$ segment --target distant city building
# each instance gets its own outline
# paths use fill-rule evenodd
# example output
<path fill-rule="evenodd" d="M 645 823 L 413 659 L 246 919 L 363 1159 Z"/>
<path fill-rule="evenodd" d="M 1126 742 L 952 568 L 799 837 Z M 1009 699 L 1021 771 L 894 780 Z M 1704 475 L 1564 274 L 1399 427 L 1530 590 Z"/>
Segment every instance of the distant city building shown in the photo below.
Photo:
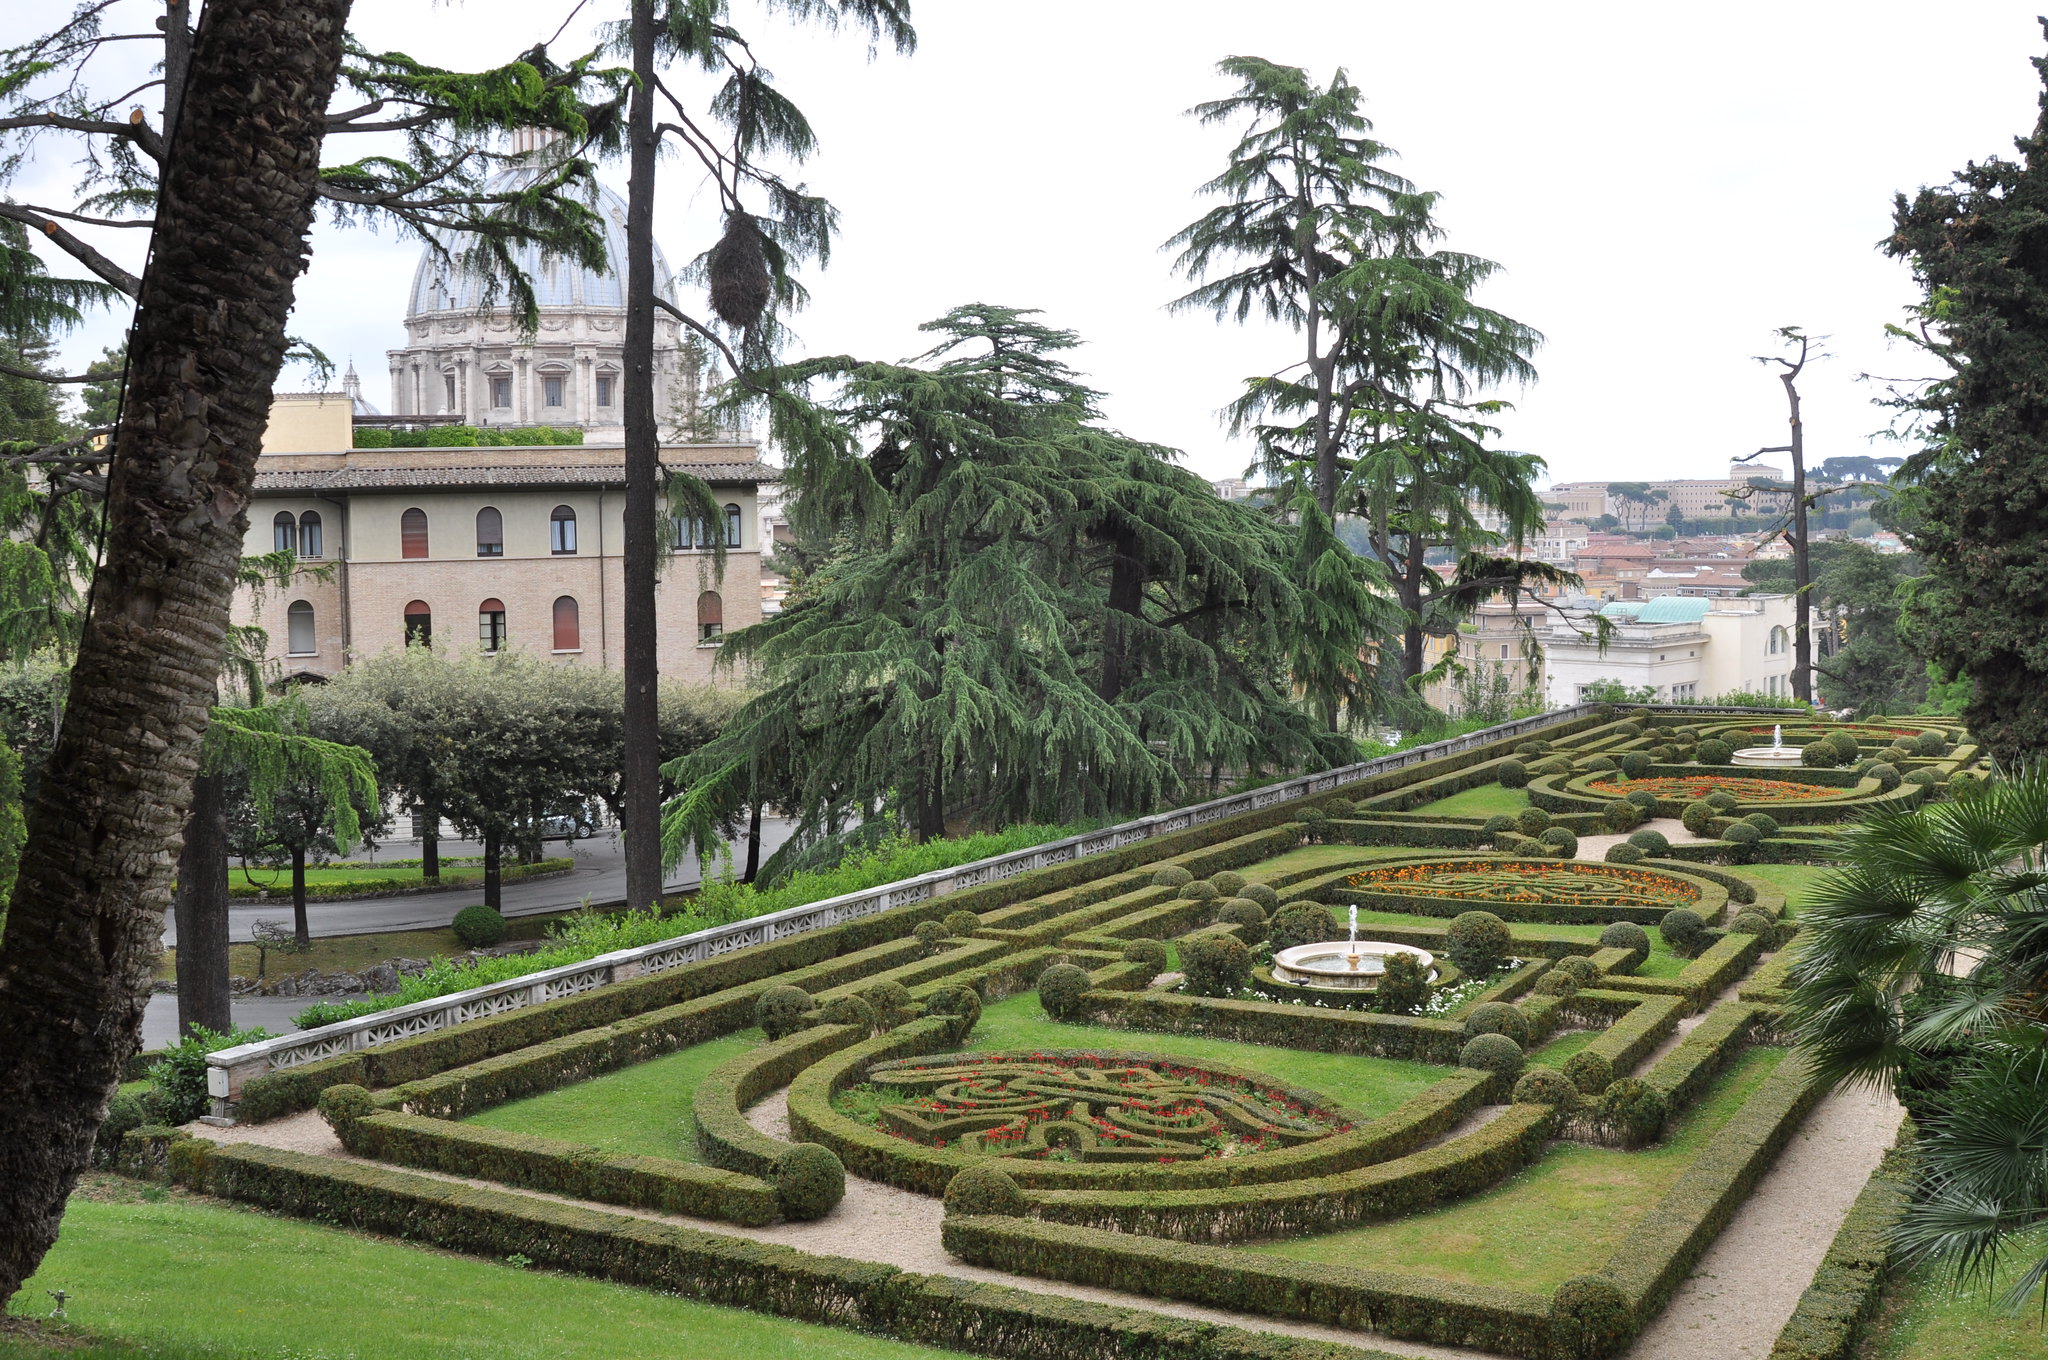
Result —
<path fill-rule="evenodd" d="M 1256 489 L 1244 478 L 1224 478 L 1211 481 L 1212 487 L 1219 498 L 1232 501 L 1241 501 L 1249 499 Z"/>

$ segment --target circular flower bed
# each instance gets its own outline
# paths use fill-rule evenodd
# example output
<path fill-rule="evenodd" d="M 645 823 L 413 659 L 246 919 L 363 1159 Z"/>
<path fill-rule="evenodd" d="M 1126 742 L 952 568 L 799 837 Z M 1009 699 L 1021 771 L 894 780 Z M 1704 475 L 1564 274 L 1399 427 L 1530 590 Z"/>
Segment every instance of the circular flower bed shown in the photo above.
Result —
<path fill-rule="evenodd" d="M 1352 1127 L 1330 1110 L 1311 1104 L 1299 1093 L 1149 1055 L 1065 1052 L 1021 1054 L 972 1054 L 881 1063 L 869 1071 L 867 1088 L 842 1093 L 837 1105 L 845 1115 L 872 1113 L 880 1130 L 917 1145 L 1002 1157 L 1098 1162 L 1165 1162 L 1242 1155 L 1309 1142 Z"/>
<path fill-rule="evenodd" d="M 1604 781 L 1591 786 L 1591 792 L 1620 799 L 1637 790 L 1649 792 L 1660 801 L 1691 802 L 1717 792 L 1726 792 L 1742 803 L 1792 802 L 1843 797 L 1846 790 L 1830 785 L 1727 775 L 1662 776 Z"/>
<path fill-rule="evenodd" d="M 1667 874 L 1612 864 L 1533 861 L 1453 861 L 1375 867 L 1347 877 L 1346 883 L 1365 892 L 1404 897 L 1419 895 L 1479 903 L 1553 903 L 1562 905 L 1661 908 L 1688 906 L 1701 899 L 1697 886 Z"/>

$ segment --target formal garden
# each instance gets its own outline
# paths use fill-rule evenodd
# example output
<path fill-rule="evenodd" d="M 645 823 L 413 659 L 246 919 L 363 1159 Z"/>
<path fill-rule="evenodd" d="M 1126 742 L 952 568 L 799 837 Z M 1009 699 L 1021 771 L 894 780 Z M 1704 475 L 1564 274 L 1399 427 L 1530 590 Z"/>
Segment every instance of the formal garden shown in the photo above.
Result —
<path fill-rule="evenodd" d="M 113 1128 L 105 1158 L 143 1189 L 73 1209 L 89 1220 L 162 1211 L 147 1195 L 198 1195 L 501 1263 L 668 1295 L 751 1310 L 766 1328 L 825 1323 L 875 1355 L 900 1342 L 998 1355 L 1342 1356 L 1454 1346 L 1531 1360 L 1620 1355 L 1655 1328 L 1824 1094 L 1778 1016 L 1800 940 L 1799 894 L 1826 870 L 1831 834 L 1862 810 L 1958 796 L 1980 774 L 1980 753 L 1958 729 L 1834 727 L 1790 739 L 1854 738 L 1857 754 L 1757 782 L 1716 772 L 1724 715 L 1598 710 L 1255 810 L 561 997 L 235 1079 L 210 1125 Z M 1788 1311 L 1839 1226 L 1850 1257 L 1897 1197 L 1894 1162 L 1848 1215 L 1812 1225 L 1815 1259 L 1794 1270 L 1758 1263 L 1787 1301 L 1780 1355 L 1841 1356 L 1884 1283 L 1884 1270 L 1829 1271 Z"/>

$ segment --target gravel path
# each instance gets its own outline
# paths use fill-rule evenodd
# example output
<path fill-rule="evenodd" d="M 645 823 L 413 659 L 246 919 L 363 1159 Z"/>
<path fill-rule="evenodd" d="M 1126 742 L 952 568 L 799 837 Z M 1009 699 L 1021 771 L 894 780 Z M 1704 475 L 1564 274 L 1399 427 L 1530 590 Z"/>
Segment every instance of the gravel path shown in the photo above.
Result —
<path fill-rule="evenodd" d="M 1578 859 L 1584 861 L 1602 861 L 1609 848 L 1628 839 L 1629 834 L 1597 834 L 1578 837 Z M 1713 838 L 1697 836 L 1686 829 L 1680 820 L 1673 818 L 1652 818 L 1640 824 L 1635 830 L 1654 830 L 1662 832 L 1671 844 L 1691 843 Z"/>

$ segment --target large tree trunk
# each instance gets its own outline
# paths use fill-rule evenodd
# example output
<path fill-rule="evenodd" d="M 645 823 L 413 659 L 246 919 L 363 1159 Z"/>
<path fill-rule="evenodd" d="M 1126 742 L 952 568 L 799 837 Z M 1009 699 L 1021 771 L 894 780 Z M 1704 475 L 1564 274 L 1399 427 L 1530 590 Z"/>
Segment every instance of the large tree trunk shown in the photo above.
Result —
<path fill-rule="evenodd" d="M 749 884 L 754 883 L 758 874 L 760 861 L 760 845 L 762 832 L 763 808 L 759 795 L 756 791 L 752 796 L 749 819 L 748 836 L 748 848 L 741 882 Z"/>
<path fill-rule="evenodd" d="M 623 543 L 623 676 L 624 682 L 622 807 L 625 836 L 626 904 L 632 910 L 661 902 L 659 736 L 656 589 L 656 505 L 659 474 L 659 437 L 654 408 L 654 274 L 652 221 L 656 142 L 653 119 L 653 0 L 632 0 L 630 19 L 633 67 L 639 82 L 629 109 L 630 172 L 627 224 L 627 312 L 624 337 L 624 421 L 626 490 Z"/>
<path fill-rule="evenodd" d="M 440 822 L 439 808 L 422 809 L 421 860 L 421 873 L 424 882 L 439 882 L 441 869 L 438 830 Z"/>
<path fill-rule="evenodd" d="M 160 957 L 162 925 L 224 643 L 254 469 L 315 200 L 324 111 L 335 82 L 349 0 L 210 0 L 197 31 L 177 137 L 164 167 L 150 264 L 141 282 L 122 414 L 108 482 L 106 552 L 71 680 L 65 724 L 28 817 L 28 834 L 0 955 L 0 1306 L 13 1296 L 47 1253 L 124 1063 L 137 1049 L 148 985 Z"/>
<path fill-rule="evenodd" d="M 292 851 L 291 868 L 295 943 L 302 949 L 310 947 L 310 935 L 307 911 L 306 882 L 306 853 L 304 847 L 294 847 Z"/>
<path fill-rule="evenodd" d="M 1792 528 L 1795 587 L 1794 667 L 1791 678 L 1793 697 L 1803 701 L 1812 701 L 1811 579 L 1810 544 L 1803 446 L 1803 425 L 1795 372 L 1783 378 L 1790 409 L 1790 433 L 1789 450 L 1792 467 Z"/>
<path fill-rule="evenodd" d="M 484 905 L 496 910 L 502 910 L 501 869 L 502 837 L 495 831 L 485 831 L 483 838 L 484 876 Z"/>
<path fill-rule="evenodd" d="M 229 949 L 229 884 L 224 775 L 210 774 L 197 777 L 180 858 L 173 909 L 177 940 L 176 971 L 180 1036 L 185 1038 L 198 1026 L 222 1035 L 232 1031 Z"/>
<path fill-rule="evenodd" d="M 1103 629 L 1103 656 L 1098 695 L 1107 703 L 1115 703 L 1132 677 L 1132 649 L 1135 642 L 1133 620 L 1138 617 L 1142 608 L 1145 579 L 1144 565 L 1138 556 L 1135 535 L 1127 530 L 1120 530 L 1110 535 L 1111 573 Z"/>

